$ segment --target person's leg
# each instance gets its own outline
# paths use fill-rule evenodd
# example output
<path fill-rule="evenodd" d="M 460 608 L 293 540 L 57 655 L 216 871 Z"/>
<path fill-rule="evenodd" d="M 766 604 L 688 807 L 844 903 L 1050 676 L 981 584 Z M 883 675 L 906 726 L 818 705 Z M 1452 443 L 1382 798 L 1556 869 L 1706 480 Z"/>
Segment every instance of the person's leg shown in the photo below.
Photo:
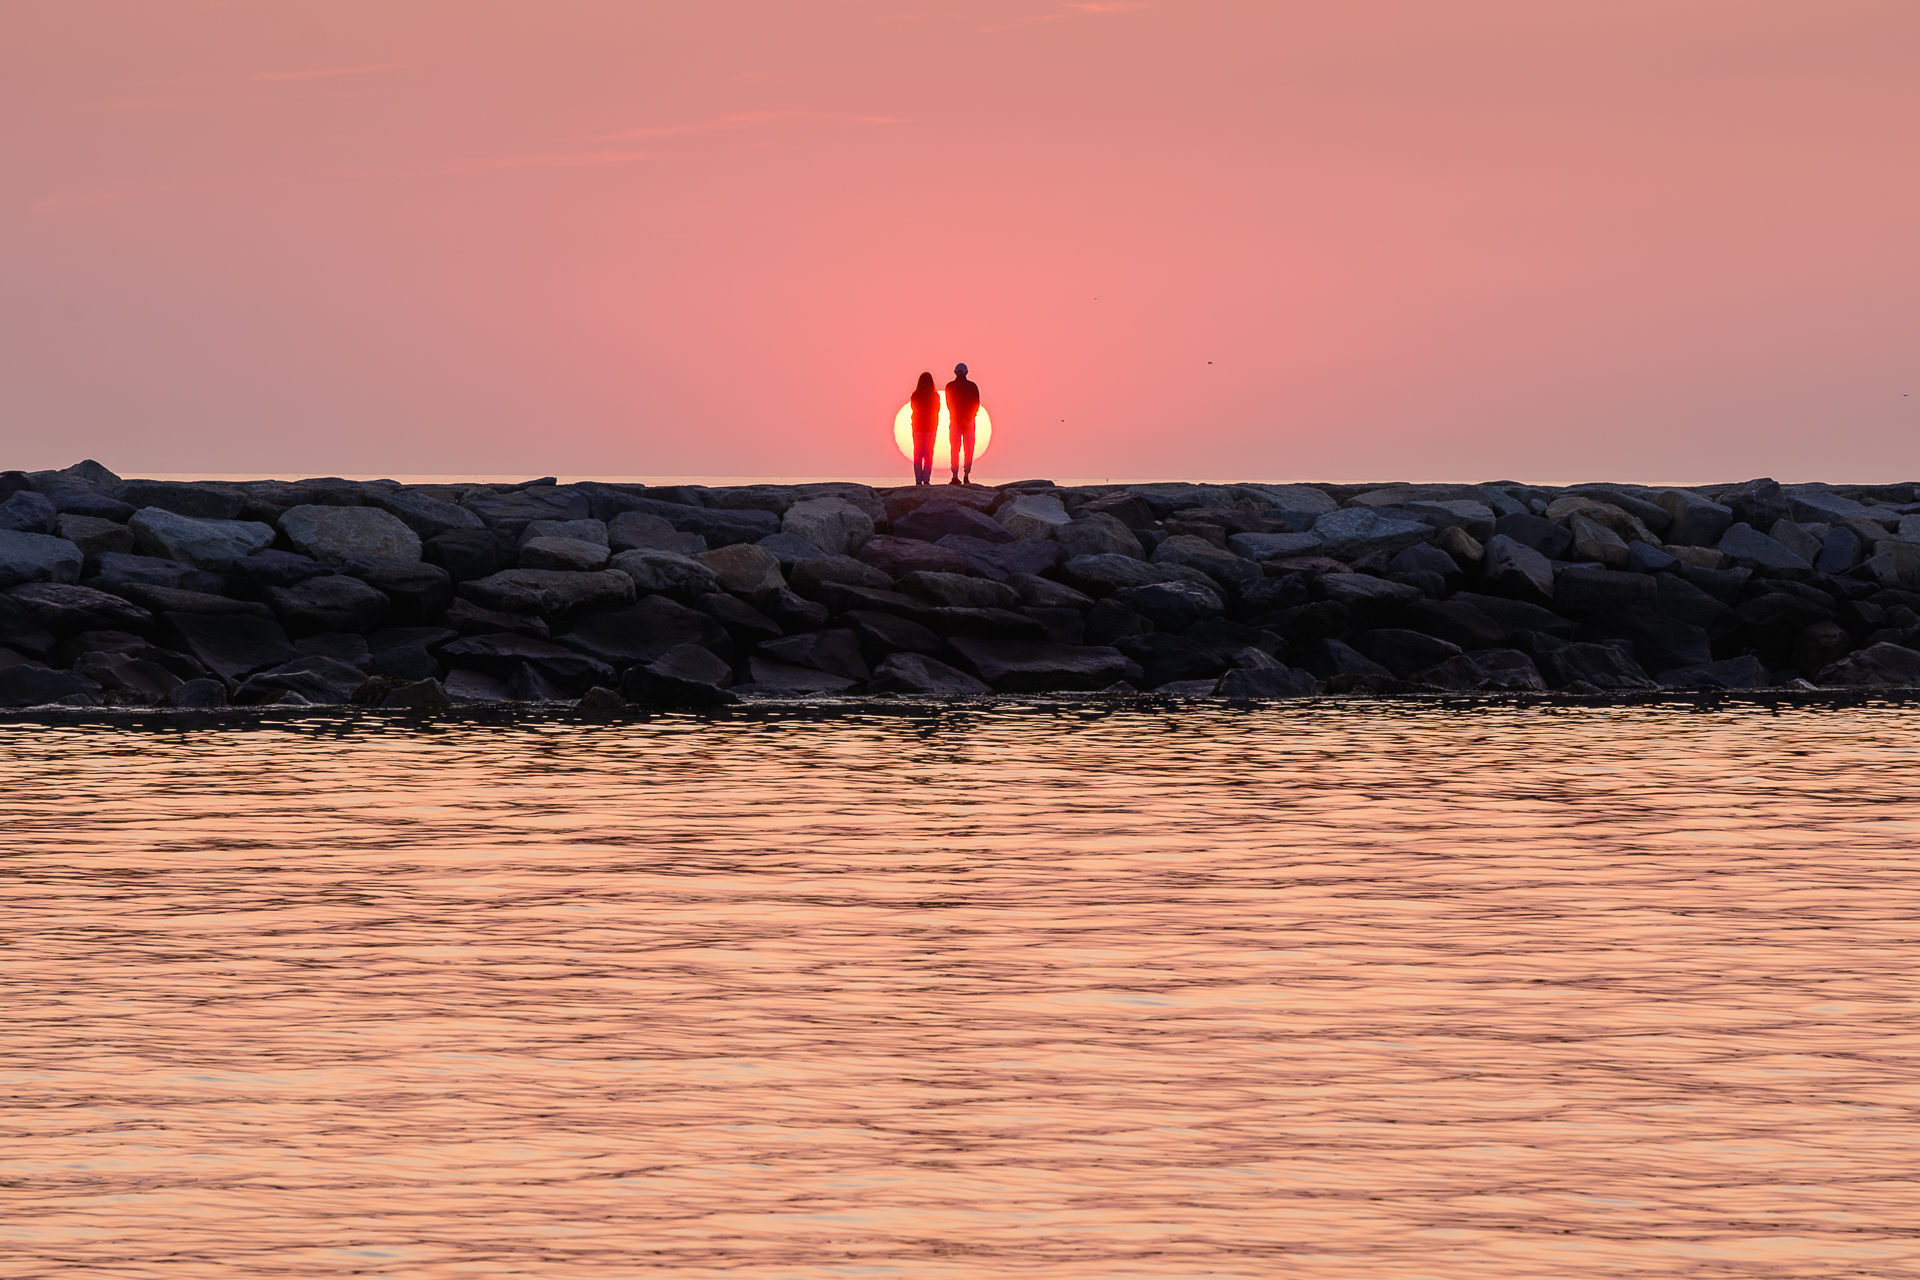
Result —
<path fill-rule="evenodd" d="M 975 424 L 969 421 L 964 428 L 964 465 L 963 478 L 965 482 L 970 483 L 970 476 L 973 457 Z"/>
<path fill-rule="evenodd" d="M 929 485 L 933 467 L 933 458 L 934 434 L 926 432 L 915 432 L 914 437 L 914 473 L 916 486 Z"/>
<path fill-rule="evenodd" d="M 960 433 L 956 425 L 949 424 L 950 463 L 951 477 L 949 483 L 954 486 L 960 483 L 959 475 L 960 471 Z"/>

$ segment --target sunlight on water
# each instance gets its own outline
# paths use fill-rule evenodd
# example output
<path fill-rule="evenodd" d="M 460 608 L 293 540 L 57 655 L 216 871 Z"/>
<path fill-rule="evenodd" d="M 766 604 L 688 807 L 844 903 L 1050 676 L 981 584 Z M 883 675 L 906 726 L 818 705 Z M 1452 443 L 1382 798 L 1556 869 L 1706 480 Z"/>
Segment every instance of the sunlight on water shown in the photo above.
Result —
<path fill-rule="evenodd" d="M 1252 711 L 1003 710 L 434 727 L 369 717 L 223 728 L 0 727 L 7 965 L 0 1274 L 38 1277 L 915 1277 L 1343 1277 L 1898 1276 L 1920 1268 L 1913 1148 L 1920 1092 L 1913 970 L 1920 827 L 1913 710 L 1441 709 L 1315 705 Z"/>

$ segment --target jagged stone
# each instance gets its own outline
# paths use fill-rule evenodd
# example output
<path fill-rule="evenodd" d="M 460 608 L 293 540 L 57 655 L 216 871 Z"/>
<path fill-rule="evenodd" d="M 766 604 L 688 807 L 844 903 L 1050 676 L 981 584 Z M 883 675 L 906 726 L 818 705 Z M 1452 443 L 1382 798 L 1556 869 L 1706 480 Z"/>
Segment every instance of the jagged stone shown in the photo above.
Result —
<path fill-rule="evenodd" d="M 804 598 L 822 600 L 827 584 L 833 583 L 884 591 L 892 590 L 893 580 L 879 570 L 852 557 L 836 556 L 822 559 L 796 562 L 788 578 L 792 589 Z"/>
<path fill-rule="evenodd" d="M 1111 684 L 1128 675 L 1129 661 L 1116 649 L 1093 646 L 1068 646 L 1049 642 L 958 637 L 950 645 L 975 675 L 999 693 L 1025 693 L 1061 690 L 1096 690 Z"/>
<path fill-rule="evenodd" d="M 997 505 L 992 512 L 993 519 L 1017 538 L 1052 539 L 1068 525 L 1074 523 L 1057 497 L 1037 494 L 1021 494 Z"/>
<path fill-rule="evenodd" d="M 1073 512 L 1076 522 L 1102 515 L 1110 517 L 1132 531 L 1153 528 L 1157 522 L 1150 504 L 1140 495 L 1124 492 L 1104 496 L 1084 503 Z M 1320 499 L 1327 504 L 1324 510 L 1333 510 L 1336 506 L 1323 494 L 1319 494 Z M 1077 552 L 1074 554 L 1100 554 L 1091 552 Z"/>
<path fill-rule="evenodd" d="M 369 670 L 374 674 L 415 682 L 438 676 L 442 668 L 434 652 L 442 645 L 457 638 L 457 632 L 444 627 L 388 626 L 372 632 L 367 638 Z"/>
<path fill-rule="evenodd" d="M 967 536 L 990 544 L 1013 542 L 1018 537 L 983 512 L 968 506 L 945 502 L 926 502 L 891 523 L 893 535 L 934 542 L 951 535 Z"/>
<path fill-rule="evenodd" d="M 779 532 L 801 538 L 831 555 L 848 555 L 857 552 L 874 534 L 874 520 L 866 511 L 840 497 L 819 497 L 796 502 L 788 508 L 780 522 Z"/>
<path fill-rule="evenodd" d="M 1920 686 L 1920 652 L 1896 644 L 1881 642 L 1857 651 L 1817 673 L 1816 683 L 1827 686 Z"/>
<path fill-rule="evenodd" d="M 259 602 L 243 601 L 209 593 L 136 583 L 125 583 L 113 587 L 110 593 L 121 597 L 157 616 L 167 612 L 213 615 L 248 614 L 270 620 L 275 616 L 269 607 Z"/>
<path fill-rule="evenodd" d="M 391 603 L 383 593 L 356 578 L 342 575 L 311 578 L 291 588 L 269 588 L 265 593 L 267 603 L 290 634 L 297 635 L 339 631 L 360 632 L 376 626 L 387 614 Z"/>
<path fill-rule="evenodd" d="M 1321 539 L 1323 555 L 1350 563 L 1369 554 L 1380 553 L 1390 556 L 1414 544 L 1433 540 L 1435 529 L 1423 523 L 1385 517 L 1364 507 L 1353 507 L 1332 512 L 1317 518 L 1311 531 Z"/>
<path fill-rule="evenodd" d="M 983 696 L 992 692 L 988 685 L 968 674 L 919 652 L 897 652 L 887 657 L 874 671 L 867 683 L 869 693 L 890 693 L 913 697 L 948 698 Z"/>
<path fill-rule="evenodd" d="M 233 705 L 268 705 L 278 702 L 283 694 L 290 692 L 297 694 L 311 705 L 347 704 L 365 680 L 363 673 L 350 665 L 320 655 L 302 655 L 297 658 L 263 672 L 256 673 L 242 682 L 232 695 Z"/>
<path fill-rule="evenodd" d="M 1292 655 L 1294 664 L 1324 681 L 1339 675 L 1361 675 L 1395 678 L 1389 669 L 1341 641 L 1329 638 L 1321 638 L 1297 645 Z"/>
<path fill-rule="evenodd" d="M 172 691 L 185 682 L 180 677 L 160 664 L 124 653 L 91 652 L 82 656 L 71 668 L 75 673 L 95 682 L 110 700 L 121 705 L 163 705 Z"/>
<path fill-rule="evenodd" d="M 1741 483 L 1721 490 L 1716 496 L 1718 502 L 1730 509 L 1734 521 L 1745 523 L 1757 530 L 1771 527 L 1778 520 L 1792 517 L 1791 506 L 1779 485 L 1770 478 L 1762 478 Z"/>
<path fill-rule="evenodd" d="M 458 584 L 456 594 L 486 608 L 510 612 L 563 617 L 594 609 L 613 608 L 636 599 L 635 578 L 615 568 L 592 573 L 513 569 L 500 572 L 478 580 Z"/>
<path fill-rule="evenodd" d="M 1494 536 L 1506 538 L 1536 552 L 1548 559 L 1564 559 L 1573 546 L 1573 534 L 1563 525 L 1539 515 L 1527 513 L 1503 516 L 1495 522 Z"/>
<path fill-rule="evenodd" d="M 529 663 L 521 663 L 505 681 L 510 695 L 516 701 L 536 703 L 557 703 L 571 700 L 569 693 L 540 669 Z"/>
<path fill-rule="evenodd" d="M 353 667 L 367 675 L 373 674 L 372 654 L 367 638 L 353 633 L 328 632 L 294 640 L 294 646 L 302 655 L 327 657 Z"/>
<path fill-rule="evenodd" d="M 1045 628 L 1034 619 L 1023 614 L 1000 608 L 934 607 L 916 616 L 914 620 L 945 637 L 966 636 L 1002 639 L 1021 639 L 1042 640 L 1049 639 Z"/>
<path fill-rule="evenodd" d="M 489 528 L 498 529 L 516 537 L 526 524 L 535 520 L 568 520 L 593 518 L 591 495 L 573 486 L 537 486 L 503 493 L 481 491 L 470 494 L 459 504 L 480 517 Z"/>
<path fill-rule="evenodd" d="M 49 535 L 0 530 L 0 587 L 36 582 L 73 583 L 79 580 L 85 558 L 81 550 L 70 541 Z"/>
<path fill-rule="evenodd" d="M 1663 532 L 1664 541 L 1670 546 L 1675 544 L 1705 547 L 1713 547 L 1735 519 L 1731 509 L 1686 490 L 1668 489 L 1659 493 L 1654 500 L 1670 517 L 1671 523 Z"/>
<path fill-rule="evenodd" d="M 966 558 L 956 551 L 917 539 L 900 538 L 889 535 L 878 535 L 870 539 L 854 557 L 894 579 L 919 571 L 959 574 L 967 574 L 973 571 Z"/>
<path fill-rule="evenodd" d="M 518 568 L 578 571 L 593 571 L 606 567 L 610 553 L 605 546 L 582 539 L 537 537 L 526 541 L 520 546 L 517 564 Z"/>
<path fill-rule="evenodd" d="M 550 629 L 544 619 L 535 614 L 513 614 L 485 608 L 465 599 L 456 599 L 447 607 L 445 622 L 462 636 L 506 632 L 544 640 L 550 638 Z"/>
<path fill-rule="evenodd" d="M 298 551 L 324 563 L 338 565 L 357 558 L 415 561 L 422 559 L 422 538 L 396 516 L 378 508 L 301 505 L 289 509 L 280 516 L 280 527 Z"/>
<path fill-rule="evenodd" d="M 1481 677 L 1476 688 L 1493 691 L 1546 692 L 1548 685 L 1531 657 L 1521 650 L 1500 648 L 1479 650 L 1467 655 L 1478 669 Z"/>
<path fill-rule="evenodd" d="M 1269 699 L 1314 696 L 1319 690 L 1319 683 L 1309 672 L 1276 664 L 1266 668 L 1234 667 L 1221 677 L 1215 689 L 1217 696 L 1230 698 Z"/>
<path fill-rule="evenodd" d="M 1575 559 L 1600 563 L 1612 569 L 1626 569 L 1629 560 L 1628 545 L 1612 530 L 1598 523 L 1583 513 L 1575 512 L 1568 517 L 1567 528 L 1573 536 L 1572 553 Z"/>
<path fill-rule="evenodd" d="M 628 704 L 626 699 L 619 693 L 612 689 L 601 686 L 593 686 L 578 701 L 575 706 L 576 711 L 594 714 L 608 714 L 625 709 Z"/>
<path fill-rule="evenodd" d="M 276 535 L 271 525 L 250 521 L 199 519 L 151 507 L 136 512 L 127 523 L 139 549 L 153 556 L 176 561 L 211 572 L 227 571 L 235 562 L 269 546 Z"/>
<path fill-rule="evenodd" d="M 52 502 L 41 494 L 28 490 L 13 493 L 0 502 L 0 531 L 6 531 L 52 535 L 58 515 Z"/>
<path fill-rule="evenodd" d="M 100 705 L 102 689 L 96 682 L 77 672 L 59 671 L 33 664 L 23 663 L 0 669 L 0 707 L 23 707 L 62 704 L 84 706 Z"/>
<path fill-rule="evenodd" d="M 1662 686 L 1679 688 L 1742 689 L 1766 687 L 1770 682 L 1769 674 L 1759 659 L 1749 654 L 1734 658 L 1661 672 L 1656 679 Z"/>
<path fill-rule="evenodd" d="M 763 642 L 757 648 L 758 654 L 781 662 L 825 672 L 856 682 L 867 680 L 870 670 L 863 657 L 860 637 L 851 629 L 835 629 L 806 633 Z"/>
<path fill-rule="evenodd" d="M 42 582 L 16 585 L 0 593 L 12 608 L 33 627 L 56 637 L 92 630 L 120 630 L 145 634 L 152 629 L 155 620 L 150 612 L 119 596 L 79 585 Z"/>
<path fill-rule="evenodd" d="M 1074 519 L 1053 529 L 1050 537 L 1059 544 L 1063 556 L 1116 554 L 1145 559 L 1146 553 L 1133 529 L 1111 514 L 1103 511 L 1089 512 L 1083 506 Z"/>
<path fill-rule="evenodd" d="M 98 518 L 123 524 L 134 514 L 135 507 L 112 496 L 110 490 L 114 486 L 103 486 L 90 482 L 84 478 L 56 473 L 45 473 L 34 476 L 33 488 L 52 503 L 58 513 Z"/>
<path fill-rule="evenodd" d="M 367 505 L 397 518 L 423 540 L 456 530 L 485 528 L 484 522 L 472 510 L 414 491 L 402 490 L 386 491 L 368 488 L 365 499 Z"/>
<path fill-rule="evenodd" d="M 1359 633 L 1352 643 L 1356 650 L 1401 678 L 1413 678 L 1415 674 L 1461 655 L 1462 651 L 1458 645 L 1414 630 L 1395 628 L 1384 628 Z"/>
<path fill-rule="evenodd" d="M 746 595 L 752 595 L 786 586 L 786 580 L 782 574 L 779 560 L 770 550 L 754 544 L 738 543 L 695 554 L 693 558 L 713 573 L 722 589 Z"/>
<path fill-rule="evenodd" d="M 971 571 L 980 576 L 1002 581 L 1016 574 L 1037 574 L 1052 569 L 1066 556 L 1066 548 L 1056 540 L 1022 539 L 998 544 L 965 535 L 950 534 L 937 541 L 939 547 L 957 552 L 965 558 Z"/>
<path fill-rule="evenodd" d="M 1187 581 L 1153 583 L 1121 588 L 1111 593 L 1111 599 L 1120 606 L 1150 621 L 1158 631 L 1181 631 L 1202 619 L 1220 616 L 1226 609 L 1216 587 Z"/>
<path fill-rule="evenodd" d="M 607 522 L 609 545 L 614 552 L 639 549 L 662 550 L 689 556 L 708 549 L 706 539 L 698 533 L 682 533 L 663 517 L 639 512 L 626 512 L 616 515 Z"/>
<path fill-rule="evenodd" d="M 1804 580 L 1813 574 L 1813 566 L 1771 538 L 1743 522 L 1736 522 L 1723 534 L 1717 548 L 1725 553 L 1737 567 L 1747 568 L 1762 576 Z"/>
<path fill-rule="evenodd" d="M 171 691 L 166 697 L 165 702 L 167 706 L 178 709 L 213 709 L 228 705 L 226 685 L 217 680 L 206 678 L 197 678 L 185 682 Z"/>
<path fill-rule="evenodd" d="M 225 522 L 237 520 L 246 505 L 246 498 L 240 493 L 199 482 L 170 482 L 142 479 L 124 481 L 112 490 L 112 497 L 137 509 L 152 509 L 199 520 Z"/>
<path fill-rule="evenodd" d="M 563 539 L 590 543 L 603 549 L 610 549 L 611 539 L 607 522 L 589 518 L 572 520 L 537 520 L 528 522 L 515 537 L 516 546 L 523 550 L 532 541 L 544 538 Z"/>
<path fill-rule="evenodd" d="M 665 519 L 676 531 L 702 536 L 710 549 L 740 543 L 755 543 L 768 536 L 781 531 L 781 518 L 769 512 L 756 510 L 725 510 L 660 501 L 648 498 L 631 499 L 633 510 Z"/>
<path fill-rule="evenodd" d="M 1658 594 L 1656 585 L 1649 576 L 1601 568 L 1579 565 L 1566 570 L 1555 579 L 1555 612 L 1565 615 L 1614 612 L 1630 607 L 1657 608 Z"/>
<path fill-rule="evenodd" d="M 443 646 L 439 654 L 449 667 L 473 669 L 510 682 L 521 665 L 529 665 L 562 690 L 582 690 L 595 684 L 613 684 L 615 675 L 611 666 L 579 648 L 508 634 L 462 637 Z"/>
<path fill-rule="evenodd" d="M 957 574 L 921 571 L 914 571 L 900 578 L 898 584 L 900 590 L 937 606 L 949 607 L 1013 609 L 1022 603 L 1020 592 L 1012 586 L 987 579 Z"/>
<path fill-rule="evenodd" d="M 1563 689 L 1581 683 L 1599 690 L 1653 688 L 1654 683 L 1640 666 L 1620 647 L 1610 644 L 1574 642 L 1561 645 L 1535 657 L 1542 667 L 1543 673 L 1554 687 Z"/>
<path fill-rule="evenodd" d="M 768 592 L 762 592 L 754 598 L 756 608 L 781 627 L 783 632 L 792 633 L 817 629 L 826 625 L 831 615 L 827 605 L 806 599 L 789 589 L 781 588 Z"/>
<path fill-rule="evenodd" d="M 1046 608 L 1070 608 L 1083 612 L 1092 608 L 1095 602 L 1091 597 L 1065 584 L 1031 574 L 1011 575 L 1006 584 L 1016 590 L 1022 605 Z"/>
<path fill-rule="evenodd" d="M 121 523 L 89 516 L 63 513 L 55 518 L 55 535 L 73 543 L 83 555 L 90 558 L 109 553 L 132 553 L 135 545 L 131 530 Z"/>
<path fill-rule="evenodd" d="M 477 670 L 461 669 L 449 672 L 442 685 L 449 698 L 455 705 L 502 702 L 510 700 L 513 694 L 504 682 Z"/>
<path fill-rule="evenodd" d="M 756 654 L 749 659 L 748 670 L 756 692 L 775 690 L 799 694 L 814 693 L 836 694 L 848 692 L 856 688 L 858 681 Z"/>
<path fill-rule="evenodd" d="M 302 657 L 279 624 L 247 615 L 212 616 L 169 613 L 161 619 L 183 651 L 227 681 L 236 683 L 255 673 Z"/>
<path fill-rule="evenodd" d="M 388 627 L 414 627 L 438 624 L 454 597 L 452 579 L 443 567 L 418 561 L 360 558 L 349 559 L 341 568 L 341 573 L 371 586 L 387 598 L 390 605 L 382 619 Z"/>
<path fill-rule="evenodd" d="M 1713 658 L 1710 638 L 1704 629 L 1652 608 L 1629 607 L 1596 614 L 1583 624 L 1579 633 L 1582 639 L 1597 641 L 1617 640 L 1629 643 L 1641 667 L 1649 672 L 1708 664 Z"/>
<path fill-rule="evenodd" d="M 1558 588 L 1551 563 L 1538 551 L 1503 534 L 1496 534 L 1486 545 L 1481 580 L 1489 593 L 1537 604 L 1553 601 Z"/>

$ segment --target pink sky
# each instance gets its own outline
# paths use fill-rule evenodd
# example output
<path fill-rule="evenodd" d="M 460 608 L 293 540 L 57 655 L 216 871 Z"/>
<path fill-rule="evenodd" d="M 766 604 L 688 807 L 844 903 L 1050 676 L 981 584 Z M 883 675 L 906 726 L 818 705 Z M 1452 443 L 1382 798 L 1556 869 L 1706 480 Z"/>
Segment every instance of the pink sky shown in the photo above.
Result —
<path fill-rule="evenodd" d="M 1296 479 L 1920 479 L 1920 5 L 1911 0 L 1112 0 L 61 0 L 0 7 L 0 466 L 36 468 L 93 456 L 123 472 L 905 475 L 889 426 L 919 372 L 969 361 L 997 426 L 982 476 Z"/>

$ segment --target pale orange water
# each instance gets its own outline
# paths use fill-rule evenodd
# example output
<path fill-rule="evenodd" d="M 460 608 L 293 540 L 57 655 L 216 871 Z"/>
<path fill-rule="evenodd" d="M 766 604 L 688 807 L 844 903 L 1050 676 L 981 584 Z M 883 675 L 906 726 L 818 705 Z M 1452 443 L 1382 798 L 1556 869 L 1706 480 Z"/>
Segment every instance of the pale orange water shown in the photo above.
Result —
<path fill-rule="evenodd" d="M 1915 710 L 1504 709 L 1458 711 L 1303 705 L 1274 710 L 1040 710 L 426 728 L 371 717 L 222 729 L 0 727 L 5 1028 L 0 1058 L 0 1274 L 39 1277 L 1046 1277 L 1347 1278 L 1881 1276 L 1920 1275 L 1920 879 Z"/>

